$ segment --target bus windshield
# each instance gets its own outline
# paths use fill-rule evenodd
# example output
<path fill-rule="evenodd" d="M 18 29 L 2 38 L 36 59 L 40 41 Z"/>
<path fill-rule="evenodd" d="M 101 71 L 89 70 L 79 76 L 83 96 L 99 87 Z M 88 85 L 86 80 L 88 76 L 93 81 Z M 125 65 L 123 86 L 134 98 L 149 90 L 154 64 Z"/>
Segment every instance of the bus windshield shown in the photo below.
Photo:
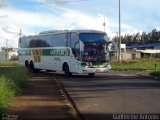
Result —
<path fill-rule="evenodd" d="M 81 33 L 79 36 L 81 41 L 84 42 L 105 42 L 109 41 L 107 35 L 104 33 Z"/>
<path fill-rule="evenodd" d="M 80 40 L 81 40 L 83 44 L 83 48 L 81 48 L 81 55 L 82 61 L 91 61 L 89 62 L 99 61 L 103 62 L 111 60 L 110 59 L 110 57 L 108 47 L 108 43 L 109 41 L 107 35 L 102 33 L 81 33 L 80 36 Z"/>

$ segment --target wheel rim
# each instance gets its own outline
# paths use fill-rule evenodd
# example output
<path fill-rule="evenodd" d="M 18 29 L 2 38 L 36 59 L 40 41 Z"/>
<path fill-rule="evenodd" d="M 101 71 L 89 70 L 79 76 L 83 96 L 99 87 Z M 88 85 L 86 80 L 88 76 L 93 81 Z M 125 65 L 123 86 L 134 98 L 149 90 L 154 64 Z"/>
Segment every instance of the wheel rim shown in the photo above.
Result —
<path fill-rule="evenodd" d="M 67 76 L 69 73 L 69 69 L 68 65 L 65 65 L 65 67 L 64 71 Z"/>
<path fill-rule="evenodd" d="M 66 63 L 64 67 L 64 72 L 66 76 L 69 76 L 73 74 L 71 72 L 70 74 L 69 67 Z"/>

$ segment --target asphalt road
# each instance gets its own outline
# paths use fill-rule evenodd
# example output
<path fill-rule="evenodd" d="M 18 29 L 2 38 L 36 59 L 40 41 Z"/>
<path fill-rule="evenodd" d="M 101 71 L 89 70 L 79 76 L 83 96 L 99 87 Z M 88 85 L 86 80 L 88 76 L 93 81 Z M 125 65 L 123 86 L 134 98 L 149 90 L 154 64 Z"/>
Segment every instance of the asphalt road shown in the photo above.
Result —
<path fill-rule="evenodd" d="M 61 81 L 70 96 L 80 112 L 84 120 L 100 120 L 113 119 L 113 116 L 119 114 L 123 113 L 124 114 L 142 114 L 155 113 L 159 114 L 159 118 L 160 116 L 160 81 L 151 78 L 139 76 L 141 72 L 135 71 L 126 72 L 128 71 L 121 72 L 117 71 L 111 71 L 108 73 L 104 73 L 98 74 L 94 77 L 93 78 L 89 77 L 86 75 L 75 75 L 72 77 L 66 77 L 62 74 L 55 74 L 54 76 L 56 79 Z"/>

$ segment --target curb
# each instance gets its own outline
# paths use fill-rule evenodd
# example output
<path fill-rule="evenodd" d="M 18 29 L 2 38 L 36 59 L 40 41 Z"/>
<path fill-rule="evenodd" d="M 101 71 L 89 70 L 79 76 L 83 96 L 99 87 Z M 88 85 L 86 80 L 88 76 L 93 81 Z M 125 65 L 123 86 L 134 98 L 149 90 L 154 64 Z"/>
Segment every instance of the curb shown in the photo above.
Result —
<path fill-rule="evenodd" d="M 77 106 L 73 100 L 68 93 L 63 84 L 59 81 L 58 81 L 67 98 L 71 104 L 73 109 L 74 109 L 75 113 L 75 116 L 76 120 L 85 120 L 83 116 L 80 112 Z"/>
<path fill-rule="evenodd" d="M 160 77 L 156 76 L 149 75 L 137 74 L 138 75 L 143 77 L 150 78 L 156 80 L 160 80 Z"/>
<path fill-rule="evenodd" d="M 61 81 L 56 79 L 56 74 L 55 74 L 51 77 L 55 76 L 54 77 L 53 79 L 59 88 L 61 90 L 59 90 L 61 95 L 65 97 L 66 97 L 66 102 L 67 100 L 66 104 L 67 102 L 66 107 L 66 109 L 69 109 L 67 110 L 72 109 L 73 113 L 72 114 L 74 118 L 72 119 L 77 120 L 84 120 L 84 117 L 83 117 L 75 103 L 68 93 L 64 86 L 61 82 Z M 69 101 L 69 105 L 68 103 Z"/>

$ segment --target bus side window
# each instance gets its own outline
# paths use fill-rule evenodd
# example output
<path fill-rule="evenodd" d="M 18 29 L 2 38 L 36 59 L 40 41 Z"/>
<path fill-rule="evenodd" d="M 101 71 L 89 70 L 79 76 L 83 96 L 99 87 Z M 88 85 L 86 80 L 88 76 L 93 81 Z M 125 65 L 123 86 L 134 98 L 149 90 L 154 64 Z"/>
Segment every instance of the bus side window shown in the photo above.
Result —
<path fill-rule="evenodd" d="M 19 38 L 19 44 L 18 45 L 20 49 L 21 47 L 21 38 Z"/>
<path fill-rule="evenodd" d="M 65 42 L 66 42 L 65 39 L 66 39 L 65 34 L 60 34 L 60 46 L 62 46 L 62 47 L 66 45 Z"/>
<path fill-rule="evenodd" d="M 51 47 L 51 36 L 50 35 L 48 36 L 44 36 L 43 39 L 44 43 L 43 47 Z"/>
<path fill-rule="evenodd" d="M 29 40 L 31 39 L 27 38 L 26 39 L 25 43 L 26 41 L 25 46 L 25 48 L 28 48 L 29 46 Z"/>
<path fill-rule="evenodd" d="M 22 48 L 26 48 L 26 41 L 25 43 L 26 39 L 21 39 L 20 46 Z"/>
<path fill-rule="evenodd" d="M 21 38 L 19 38 L 19 43 L 21 43 Z"/>
<path fill-rule="evenodd" d="M 74 55 L 76 59 L 79 59 L 80 55 L 80 47 L 78 37 L 79 36 L 75 33 L 71 33 L 71 48 Z"/>
<path fill-rule="evenodd" d="M 67 47 L 71 47 L 71 34 L 69 33 L 67 34 L 68 38 L 67 43 Z"/>
<path fill-rule="evenodd" d="M 55 34 L 54 45 L 55 46 L 59 47 L 59 35 L 57 34 Z"/>
<path fill-rule="evenodd" d="M 54 33 L 52 36 L 52 47 L 55 47 L 56 35 Z"/>
<path fill-rule="evenodd" d="M 64 39 L 65 42 L 65 46 L 68 47 L 68 33 L 66 33 L 64 34 L 65 40 Z"/>

